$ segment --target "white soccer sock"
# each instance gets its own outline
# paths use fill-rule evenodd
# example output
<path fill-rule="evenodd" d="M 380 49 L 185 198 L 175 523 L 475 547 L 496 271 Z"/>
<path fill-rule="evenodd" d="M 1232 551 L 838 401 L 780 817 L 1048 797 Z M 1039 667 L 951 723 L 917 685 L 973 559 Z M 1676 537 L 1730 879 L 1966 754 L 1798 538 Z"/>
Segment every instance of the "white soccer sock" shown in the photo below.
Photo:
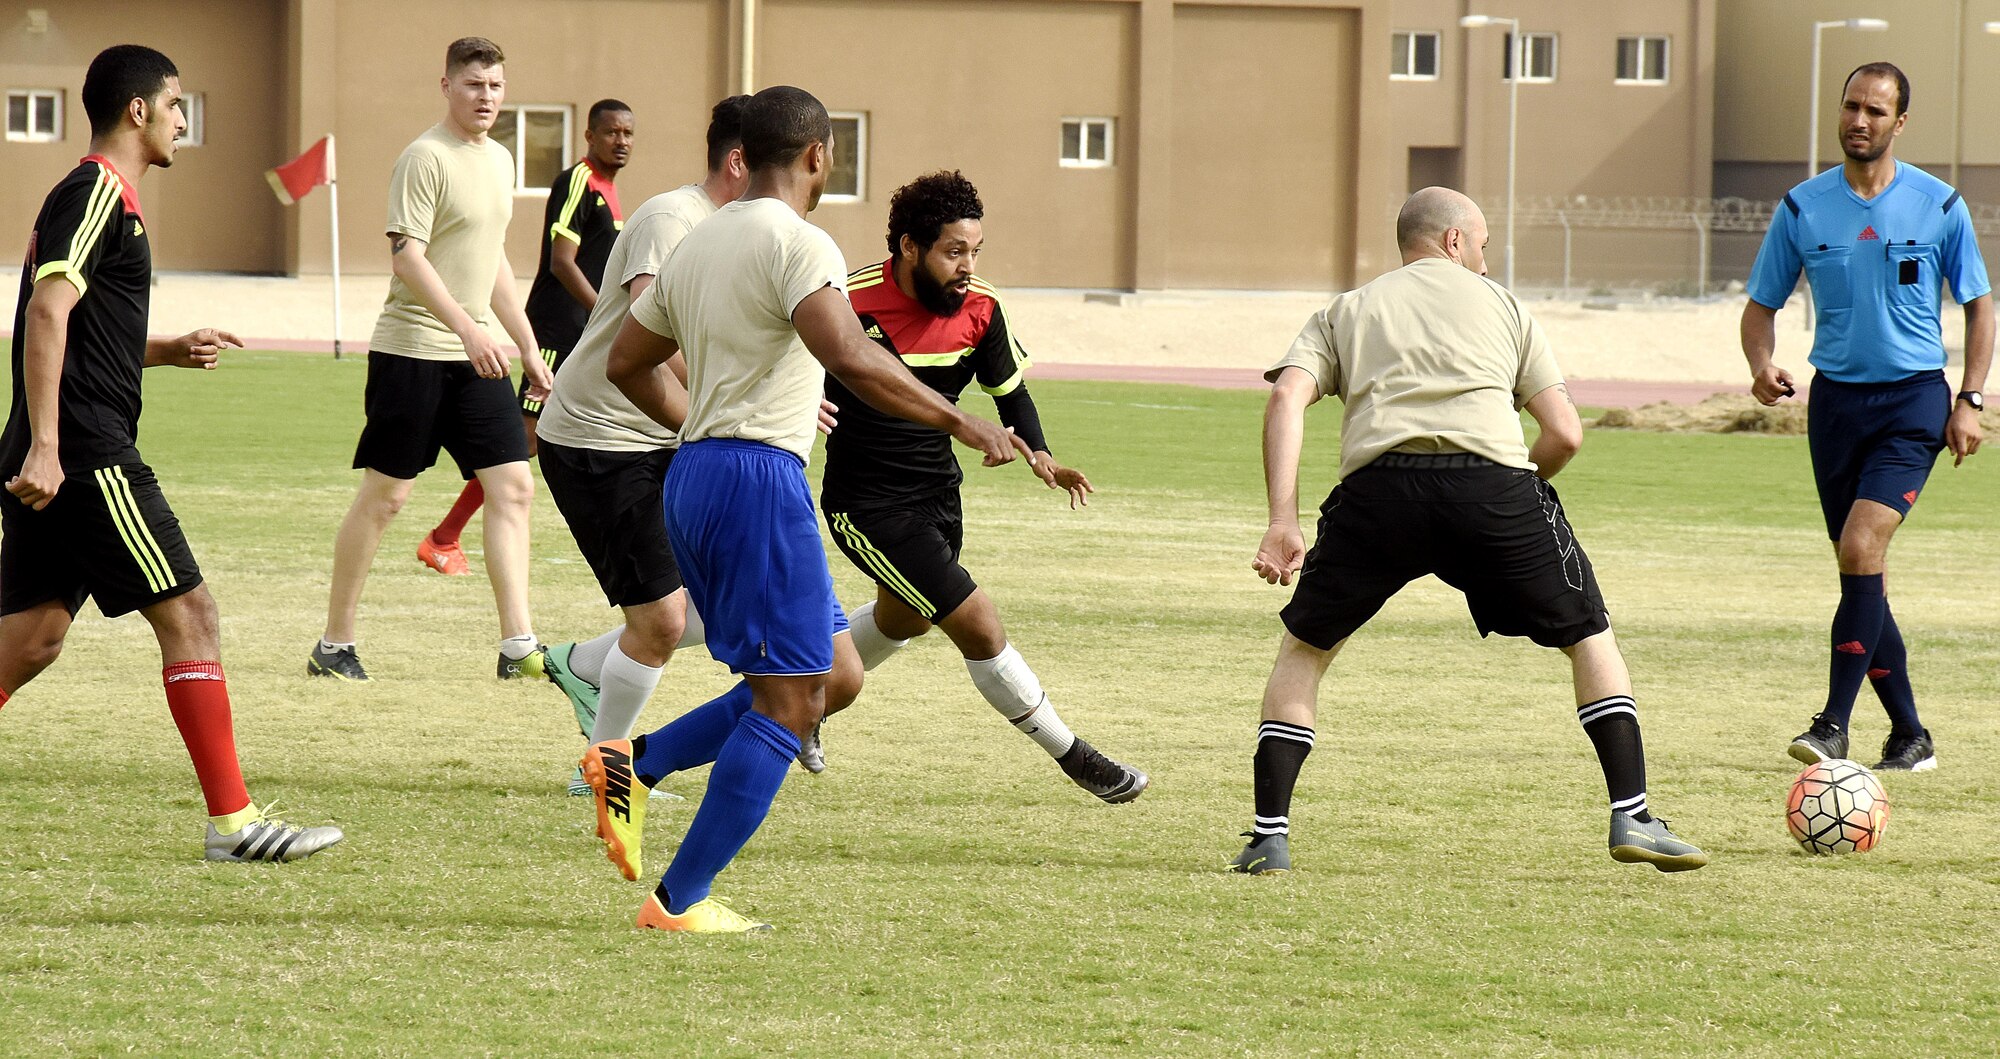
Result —
<path fill-rule="evenodd" d="M 870 671 L 907 644 L 909 640 L 893 640 L 881 631 L 874 618 L 876 602 L 870 601 L 851 612 L 849 616 L 851 638 L 866 671 Z"/>
<path fill-rule="evenodd" d="M 607 655 L 626 630 L 622 625 L 596 637 L 576 644 L 569 655 L 568 670 L 593 685 L 601 685 L 602 671 Z"/>
<path fill-rule="evenodd" d="M 966 659 L 965 664 L 977 689 L 999 713 L 1055 758 L 1061 758 L 1075 744 L 1075 738 L 1044 693 L 1038 679 L 1019 653 L 1009 643 L 997 657 L 985 660 Z"/>
<path fill-rule="evenodd" d="M 676 649 L 705 645 L 705 624 L 696 610 L 690 602 L 685 611 L 685 627 Z"/>
<path fill-rule="evenodd" d="M 500 653 L 509 660 L 518 661 L 533 653 L 539 645 L 537 638 L 531 631 L 517 636 L 503 638 L 499 645 Z"/>
<path fill-rule="evenodd" d="M 649 667 L 630 658 L 614 643 L 602 663 L 598 709 L 591 737 L 593 743 L 611 739 L 628 739 L 643 708 L 660 681 L 664 667 Z"/>
<path fill-rule="evenodd" d="M 320 648 L 323 653 L 332 654 L 344 649 L 352 649 L 356 647 L 355 642 L 342 642 L 338 643 L 322 639 L 320 643 Z"/>

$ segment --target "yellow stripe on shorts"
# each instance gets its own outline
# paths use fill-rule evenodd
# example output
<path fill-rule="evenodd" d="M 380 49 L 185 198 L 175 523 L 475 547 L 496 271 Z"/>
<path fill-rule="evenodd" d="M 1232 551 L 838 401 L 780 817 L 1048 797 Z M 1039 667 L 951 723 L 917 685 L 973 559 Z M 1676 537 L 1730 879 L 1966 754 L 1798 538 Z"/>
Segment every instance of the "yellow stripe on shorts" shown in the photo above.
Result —
<path fill-rule="evenodd" d="M 833 513 L 831 517 L 836 530 L 861 557 L 864 564 L 884 585 L 925 616 L 936 614 L 935 608 L 887 559 L 853 524 L 845 513 Z"/>
<path fill-rule="evenodd" d="M 146 523 L 121 467 L 101 468 L 94 473 L 120 535 L 146 578 L 151 591 L 158 593 L 179 584 L 170 564 Z"/>

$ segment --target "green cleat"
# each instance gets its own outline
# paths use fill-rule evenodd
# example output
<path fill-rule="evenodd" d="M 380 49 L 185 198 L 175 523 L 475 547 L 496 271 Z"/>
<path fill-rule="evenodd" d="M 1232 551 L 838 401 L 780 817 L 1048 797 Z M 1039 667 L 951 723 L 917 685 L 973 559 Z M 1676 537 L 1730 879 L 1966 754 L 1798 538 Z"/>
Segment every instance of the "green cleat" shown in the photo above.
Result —
<path fill-rule="evenodd" d="M 577 644 L 572 642 L 546 648 L 543 654 L 543 663 L 548 679 L 564 692 L 572 706 L 581 735 L 588 741 L 591 737 L 598 708 L 600 688 L 575 674 L 569 666 L 571 656 Z"/>
<path fill-rule="evenodd" d="M 1708 863 L 1708 856 L 1697 847 L 1673 834 L 1665 821 L 1658 818 L 1643 823 L 1624 813 L 1614 811 L 1611 815 L 1609 846 L 1611 858 L 1622 863 L 1648 863 L 1663 873 L 1699 869 Z"/>
<path fill-rule="evenodd" d="M 1230 870 L 1240 873 L 1259 875 L 1271 875 L 1289 872 L 1291 868 L 1287 835 L 1278 834 L 1258 836 L 1253 832 L 1243 832 L 1244 836 L 1253 839 L 1229 864 Z"/>

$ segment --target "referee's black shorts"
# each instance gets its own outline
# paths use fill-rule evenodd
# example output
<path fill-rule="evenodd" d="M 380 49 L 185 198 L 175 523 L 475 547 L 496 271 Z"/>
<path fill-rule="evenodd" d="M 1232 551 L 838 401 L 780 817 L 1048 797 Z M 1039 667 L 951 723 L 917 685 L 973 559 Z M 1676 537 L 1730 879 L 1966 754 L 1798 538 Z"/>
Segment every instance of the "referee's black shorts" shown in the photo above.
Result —
<path fill-rule="evenodd" d="M 1589 560 L 1573 534 L 1554 488 L 1527 470 L 1507 467 L 1467 454 L 1432 456 L 1390 453 L 1349 477 L 1334 489 L 1321 509 L 1317 539 L 1307 556 L 1292 599 L 1280 614 L 1287 628 L 1299 640 L 1325 651 L 1357 630 L 1409 581 L 1430 573 L 1463 592 L 1479 633 L 1529 637 L 1539 645 L 1563 649 L 1609 628 L 1609 618 Z"/>
<path fill-rule="evenodd" d="M 35 511 L 10 493 L 0 490 L 0 614 L 13 614 L 58 599 L 73 617 L 87 598 L 94 598 L 105 617 L 116 617 L 192 591 L 203 578 L 174 514 L 148 465 L 135 461 L 86 471 L 68 470 L 55 498 L 41 511 Z"/>
<path fill-rule="evenodd" d="M 364 400 L 366 419 L 353 462 L 354 469 L 371 469 L 395 479 L 410 480 L 435 464 L 441 449 L 451 455 L 465 480 L 471 480 L 477 470 L 528 459 L 526 433 L 510 380 L 481 378 L 468 360 L 434 361 L 371 350 Z"/>
<path fill-rule="evenodd" d="M 959 494 L 956 488 L 925 496 L 913 497 L 896 506 L 825 512 L 835 545 L 858 569 L 935 625 L 963 604 L 978 587 L 973 578 L 958 562 L 963 539 L 963 519 Z"/>
<path fill-rule="evenodd" d="M 572 447 L 541 439 L 536 453 L 548 491 L 612 606 L 641 606 L 663 599 L 683 586 L 681 574 L 667 536 L 663 506 L 663 479 L 676 450 L 666 448 L 637 452 L 622 452 Z"/>

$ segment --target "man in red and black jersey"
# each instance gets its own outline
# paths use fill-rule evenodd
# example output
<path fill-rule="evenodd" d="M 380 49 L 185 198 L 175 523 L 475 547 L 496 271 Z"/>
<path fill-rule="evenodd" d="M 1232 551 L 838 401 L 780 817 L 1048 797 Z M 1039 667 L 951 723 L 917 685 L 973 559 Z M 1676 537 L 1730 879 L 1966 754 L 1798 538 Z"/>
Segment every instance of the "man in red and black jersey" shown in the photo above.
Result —
<path fill-rule="evenodd" d="M 523 308 L 540 346 L 539 354 L 552 373 L 562 365 L 580 337 L 595 304 L 610 251 L 625 221 L 614 184 L 618 172 L 628 163 L 634 132 L 633 112 L 622 101 L 606 98 L 592 104 L 587 117 L 585 157 L 558 175 L 550 187 L 542 230 L 539 266 Z M 450 575 L 468 574 L 471 570 L 460 545 L 461 532 L 484 501 L 484 489 L 476 478 L 466 484 L 459 499 L 419 548 L 419 557 L 426 567 Z M 530 458 L 537 452 L 537 425 L 544 401 L 529 392 L 529 377 L 524 373 L 518 395 Z"/>
<path fill-rule="evenodd" d="M 838 548 L 878 585 L 878 597 L 850 615 L 853 640 L 866 669 L 872 669 L 912 639 L 939 625 L 959 649 L 976 688 L 997 711 L 1049 753 L 1076 784 L 1114 805 L 1138 797 L 1149 781 L 1144 773 L 1106 757 L 1069 731 L 1019 652 L 1009 642 L 993 602 L 958 562 L 962 539 L 961 472 L 947 433 L 878 412 L 829 375 L 825 396 L 838 412 L 828 440 L 821 504 Z M 915 376 L 954 403 L 973 381 L 994 398 L 1001 420 L 1033 450 L 1033 470 L 1050 488 L 1065 490 L 1074 509 L 1093 489 L 1084 474 L 1053 459 L 1023 379 L 1028 359 L 1011 333 L 998 294 L 972 272 L 983 243 L 983 206 L 972 183 L 955 171 L 928 174 L 899 189 L 891 199 L 888 233 L 891 258 L 850 275 L 849 298 L 868 335 L 900 358 Z M 825 766 L 816 732 L 800 753 L 801 763 L 814 772 Z"/>
<path fill-rule="evenodd" d="M 81 95 L 92 129 L 91 153 L 51 191 L 37 217 L 23 269 L 12 347 L 12 401 L 0 451 L 0 705 L 55 661 L 77 611 L 90 596 L 108 618 L 137 610 L 152 625 L 161 648 L 166 699 L 192 759 L 209 813 L 205 857 L 214 861 L 297 861 L 342 839 L 336 827 L 303 828 L 266 817 L 250 800 L 237 760 L 229 699 L 220 665 L 218 615 L 179 524 L 136 446 L 143 368 L 160 365 L 212 369 L 222 348 L 242 344 L 230 333 L 206 328 L 171 340 L 147 338 L 151 274 L 150 250 L 135 181 L 149 166 L 171 166 L 175 140 L 186 127 L 177 70 L 166 56 L 149 48 L 125 44 L 100 53 L 88 68 Z"/>

